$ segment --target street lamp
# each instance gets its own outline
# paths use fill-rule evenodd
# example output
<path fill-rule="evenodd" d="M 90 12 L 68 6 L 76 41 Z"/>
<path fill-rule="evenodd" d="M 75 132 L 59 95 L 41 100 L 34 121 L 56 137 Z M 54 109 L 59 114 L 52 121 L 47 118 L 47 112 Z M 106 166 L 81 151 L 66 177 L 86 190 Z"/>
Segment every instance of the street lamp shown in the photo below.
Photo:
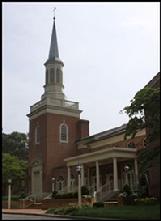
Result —
<path fill-rule="evenodd" d="M 54 186 L 55 182 L 55 178 L 54 177 L 50 180 L 52 180 L 52 194 L 55 190 Z"/>
<path fill-rule="evenodd" d="M 125 181 L 128 186 L 128 172 L 130 168 L 128 165 L 126 165 L 124 166 L 125 176 Z"/>
<path fill-rule="evenodd" d="M 76 170 L 78 174 L 78 206 L 81 207 L 81 167 L 82 166 L 78 165 L 76 166 Z"/>
<path fill-rule="evenodd" d="M 8 209 L 12 208 L 11 207 L 11 186 L 12 180 L 10 179 L 8 179 Z"/>

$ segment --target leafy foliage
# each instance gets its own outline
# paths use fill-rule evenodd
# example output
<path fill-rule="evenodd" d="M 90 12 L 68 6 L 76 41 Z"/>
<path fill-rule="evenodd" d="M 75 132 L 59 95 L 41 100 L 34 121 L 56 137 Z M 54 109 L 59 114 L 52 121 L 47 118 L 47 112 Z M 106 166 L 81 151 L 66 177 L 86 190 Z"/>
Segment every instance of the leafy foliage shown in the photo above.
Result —
<path fill-rule="evenodd" d="M 21 160 L 27 160 L 28 156 L 28 149 L 26 147 L 27 141 L 28 143 L 27 135 L 23 133 L 17 132 L 12 132 L 11 134 L 7 134 L 3 133 L 2 136 L 2 149 L 3 153 L 9 153 L 16 156 Z"/>
<path fill-rule="evenodd" d="M 148 86 L 145 86 L 144 88 L 137 92 L 133 99 L 132 98 L 130 106 L 126 106 L 123 110 L 128 115 L 130 119 L 127 125 L 127 127 L 125 137 L 130 135 L 133 137 L 135 136 L 138 129 L 140 129 L 145 128 L 145 127 L 150 129 L 150 134 L 149 132 L 148 137 L 149 141 L 159 136 L 160 134 L 160 88 L 152 88 Z"/>
<path fill-rule="evenodd" d="M 130 118 L 126 129 L 125 138 L 125 140 L 127 136 L 131 135 L 132 139 L 136 135 L 137 131 L 141 129 L 146 128 L 146 148 L 143 149 L 138 152 L 139 171 L 140 177 L 146 176 L 147 174 L 148 169 L 154 165 L 154 164 L 158 164 L 159 166 L 160 160 L 160 148 L 155 145 L 155 148 L 151 147 L 152 142 L 156 141 L 160 136 L 160 87 L 158 88 L 154 88 L 147 85 L 142 89 L 136 93 L 136 94 L 132 100 L 130 105 L 125 107 L 123 110 L 129 117 Z"/>
<path fill-rule="evenodd" d="M 12 179 L 12 183 L 13 189 L 17 192 L 21 191 L 22 185 L 22 180 L 23 182 L 25 178 L 27 173 L 27 162 L 22 160 L 20 160 L 15 156 L 8 153 L 3 153 L 2 158 L 2 173 L 3 183 L 4 189 L 6 189 L 8 181 L 8 179 Z"/>
<path fill-rule="evenodd" d="M 155 164 L 158 165 L 160 162 L 160 148 L 158 147 L 156 148 L 145 148 L 140 150 L 138 156 L 139 166 L 139 170 L 141 173 L 142 174 L 146 173 L 151 166 Z"/>

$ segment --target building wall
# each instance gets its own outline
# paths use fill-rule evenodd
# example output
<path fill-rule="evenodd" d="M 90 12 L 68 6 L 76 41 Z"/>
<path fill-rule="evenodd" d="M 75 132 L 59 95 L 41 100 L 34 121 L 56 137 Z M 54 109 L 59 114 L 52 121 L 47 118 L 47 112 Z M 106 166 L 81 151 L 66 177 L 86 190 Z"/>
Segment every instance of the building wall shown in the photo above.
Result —
<path fill-rule="evenodd" d="M 43 188 L 43 192 L 51 192 L 51 178 L 59 175 L 57 171 L 63 171 L 63 176 L 66 175 L 67 171 L 64 159 L 68 157 L 76 155 L 76 150 L 77 152 L 75 141 L 82 136 L 89 136 L 89 127 L 88 129 L 89 122 L 85 124 L 81 123 L 79 118 L 57 114 L 46 113 L 41 115 L 34 119 L 30 120 L 30 135 L 29 133 L 30 139 L 29 148 L 30 176 L 31 178 L 31 171 L 32 163 L 37 160 L 42 162 L 42 166 Z M 68 143 L 61 143 L 59 140 L 59 126 L 63 123 L 67 124 L 68 128 Z M 35 128 L 38 124 L 40 127 L 40 144 L 35 144 Z M 58 168 L 63 168 L 63 170 L 58 170 Z M 55 167 L 55 172 L 53 171 Z M 31 192 L 31 185 L 30 190 Z"/>
<path fill-rule="evenodd" d="M 143 131 L 138 132 L 136 137 L 132 138 L 133 139 L 129 138 L 126 141 L 124 138 L 124 133 L 120 134 L 113 135 L 113 136 L 98 140 L 99 141 L 94 141 L 88 144 L 85 144 L 81 143 L 77 145 L 78 150 L 78 154 L 88 153 L 90 152 L 94 152 L 99 150 L 104 149 L 111 147 L 117 147 L 128 148 L 128 144 L 132 142 L 133 143 L 134 143 L 137 149 L 138 150 L 144 147 L 145 131 L 146 130 L 141 130 Z"/>

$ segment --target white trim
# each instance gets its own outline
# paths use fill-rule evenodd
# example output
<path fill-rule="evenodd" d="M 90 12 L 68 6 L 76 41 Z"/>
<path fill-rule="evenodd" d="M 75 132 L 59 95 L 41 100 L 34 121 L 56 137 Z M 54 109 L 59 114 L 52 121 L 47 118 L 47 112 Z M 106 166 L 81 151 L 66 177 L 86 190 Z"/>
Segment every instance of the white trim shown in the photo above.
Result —
<path fill-rule="evenodd" d="M 79 163 L 83 164 L 88 162 L 93 162 L 97 160 L 101 160 L 113 158 L 113 157 L 120 158 L 127 158 L 132 159 L 136 158 L 136 148 L 131 149 L 127 148 L 123 148 L 113 147 L 114 148 L 109 148 L 102 150 L 91 153 L 82 154 L 75 157 L 73 157 L 65 158 L 64 160 L 67 164 L 68 166 L 72 166 L 77 165 L 78 160 L 79 162 Z"/>
<path fill-rule="evenodd" d="M 47 109 L 39 111 L 39 112 L 34 114 L 28 117 L 32 120 L 33 119 L 34 119 L 43 114 L 49 113 L 54 114 L 64 115 L 73 117 L 78 118 L 80 118 L 80 113 L 81 111 L 78 112 L 77 110 L 78 113 L 77 114 L 75 110 L 75 114 L 73 110 L 70 110 L 66 111 L 62 110 L 58 109 L 60 110 L 55 110 L 47 108 Z"/>

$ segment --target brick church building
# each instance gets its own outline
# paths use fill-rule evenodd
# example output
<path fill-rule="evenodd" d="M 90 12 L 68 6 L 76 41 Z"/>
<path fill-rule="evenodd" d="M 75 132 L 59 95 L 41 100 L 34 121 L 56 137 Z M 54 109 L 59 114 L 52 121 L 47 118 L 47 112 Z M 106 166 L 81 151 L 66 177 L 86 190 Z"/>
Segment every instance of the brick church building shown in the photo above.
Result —
<path fill-rule="evenodd" d="M 80 118 L 80 113 L 82 112 L 79 108 L 79 103 L 66 100 L 63 91 L 63 68 L 64 64 L 59 55 L 55 23 L 55 18 L 54 18 L 49 55 L 45 64 L 45 79 L 44 92 L 39 101 L 30 107 L 30 112 L 28 115 L 30 123 L 29 134 L 29 165 L 30 185 L 29 190 L 31 195 L 39 197 L 43 197 L 49 195 L 54 190 L 62 193 L 67 192 L 73 192 L 77 190 L 78 182 L 76 168 L 77 164 L 81 166 L 81 186 L 87 186 L 92 195 L 95 190 L 100 201 L 105 200 L 110 196 L 112 192 L 117 192 L 122 189 L 125 184 L 129 184 L 131 189 L 135 190 L 139 180 L 137 156 L 138 150 L 145 147 L 144 142 L 146 135 L 146 129 L 140 130 L 132 140 L 129 136 L 126 141 L 124 139 L 126 124 L 91 136 L 89 136 L 89 121 Z"/>
<path fill-rule="evenodd" d="M 63 83 L 63 68 L 64 64 L 61 58 L 60 60 L 57 40 L 55 22 L 55 18 L 54 18 L 49 55 L 47 60 L 45 63 L 45 76 L 46 78 L 44 88 L 44 93 L 41 97 L 41 100 L 30 107 L 30 112 L 27 116 L 29 117 L 29 161 L 30 171 L 29 171 L 31 183 L 30 184 L 30 193 L 40 194 L 48 192 L 51 192 L 51 179 L 58 176 L 60 183 L 66 178 L 67 171 L 66 170 L 66 164 L 63 159 L 76 155 L 76 145 L 75 141 L 81 138 L 89 135 L 89 121 L 87 120 L 80 119 L 80 113 L 82 112 L 79 108 L 79 103 L 66 100 L 63 91 L 64 86 Z"/>

